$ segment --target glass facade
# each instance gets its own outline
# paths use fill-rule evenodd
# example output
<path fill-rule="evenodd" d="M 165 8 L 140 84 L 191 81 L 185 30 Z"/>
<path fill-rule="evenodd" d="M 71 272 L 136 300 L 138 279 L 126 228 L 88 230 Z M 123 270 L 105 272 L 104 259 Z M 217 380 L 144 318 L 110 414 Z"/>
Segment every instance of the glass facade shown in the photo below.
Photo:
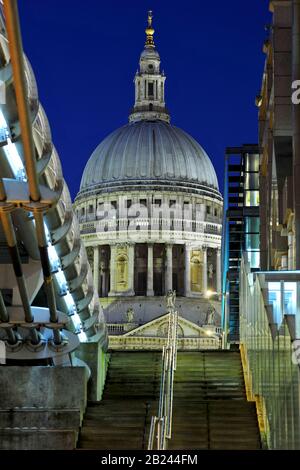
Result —
<path fill-rule="evenodd" d="M 243 170 L 244 188 L 244 205 L 247 207 L 255 207 L 259 206 L 259 154 L 245 153 L 244 156 L 244 166 Z"/>
<path fill-rule="evenodd" d="M 256 144 L 239 147 L 231 147 L 226 149 L 225 164 L 224 207 L 223 230 L 223 252 L 222 323 L 225 333 L 225 342 L 238 343 L 239 339 L 239 276 L 241 255 L 245 251 L 251 270 L 257 270 L 260 266 L 260 230 L 259 207 L 259 150 Z"/>
<path fill-rule="evenodd" d="M 244 246 L 245 251 L 247 254 L 248 261 L 252 269 L 258 269 L 260 265 L 260 250 L 259 252 L 260 244 L 260 230 L 259 232 L 260 225 L 260 221 L 259 217 L 245 217 L 244 224 L 245 241 Z"/>
<path fill-rule="evenodd" d="M 300 449 L 300 396 L 299 369 L 293 348 L 295 344 L 297 311 L 300 307 L 299 287 L 300 283 L 300 273 L 295 271 L 287 272 L 269 272 L 251 273 L 249 265 L 244 257 L 241 264 L 240 285 L 240 345 L 242 353 L 245 377 L 250 389 L 250 398 L 256 401 L 260 423 L 260 427 L 265 445 L 270 449 Z"/>

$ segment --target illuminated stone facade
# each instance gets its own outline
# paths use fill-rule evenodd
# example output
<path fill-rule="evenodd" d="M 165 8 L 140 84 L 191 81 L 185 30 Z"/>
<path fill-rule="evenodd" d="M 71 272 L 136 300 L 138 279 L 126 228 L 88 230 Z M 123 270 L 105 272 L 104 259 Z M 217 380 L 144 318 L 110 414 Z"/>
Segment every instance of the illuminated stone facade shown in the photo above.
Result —
<path fill-rule="evenodd" d="M 145 298 L 165 295 L 168 290 L 176 290 L 177 296 L 202 299 L 207 303 L 207 293 L 217 298 L 221 291 L 221 266 L 220 261 L 222 206 L 223 202 L 214 168 L 206 152 L 190 135 L 169 123 L 170 117 L 165 105 L 165 75 L 160 70 L 160 57 L 149 37 L 140 58 L 140 67 L 135 77 L 135 104 L 129 116 L 129 123 L 113 132 L 95 149 L 86 166 L 82 178 L 80 189 L 75 201 L 75 208 L 79 219 L 82 238 L 86 246 L 100 297 L 109 299 L 133 297 Z"/>

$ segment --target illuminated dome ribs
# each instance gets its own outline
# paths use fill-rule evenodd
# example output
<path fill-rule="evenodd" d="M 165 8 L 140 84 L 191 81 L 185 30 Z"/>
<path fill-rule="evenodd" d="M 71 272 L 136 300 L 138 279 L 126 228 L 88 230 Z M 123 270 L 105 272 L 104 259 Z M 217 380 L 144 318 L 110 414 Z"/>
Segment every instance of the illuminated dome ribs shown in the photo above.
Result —
<path fill-rule="evenodd" d="M 24 150 L 15 89 L 15 82 L 12 70 L 3 14 L 0 19 L 0 76 L 5 103 L 0 105 L 0 204 L 1 228 L 5 235 L 11 258 L 11 264 L 6 264 L 1 261 L 7 275 L 7 284 L 0 285 L 1 290 L 8 291 L 11 285 L 11 305 L 7 305 L 0 290 L 0 339 L 7 343 L 7 358 L 20 361 L 30 359 L 55 361 L 55 356 L 66 356 L 66 358 L 83 343 L 97 339 L 105 350 L 107 346 L 107 333 L 104 319 L 98 299 L 94 291 L 93 280 L 85 249 L 81 241 L 78 223 L 73 213 L 71 199 L 66 183 L 63 178 L 59 156 L 52 142 L 49 124 L 44 111 L 38 100 L 38 93 L 35 78 L 28 60 L 24 55 L 24 78 L 34 149 L 34 165 L 40 198 L 35 204 L 32 200 L 30 190 L 30 172 Z M 47 306 L 33 306 L 34 299 L 43 289 L 47 294 Z M 20 246 L 26 254 L 26 263 L 22 262 L 20 254 Z M 12 272 L 12 264 L 16 277 L 16 281 Z"/>

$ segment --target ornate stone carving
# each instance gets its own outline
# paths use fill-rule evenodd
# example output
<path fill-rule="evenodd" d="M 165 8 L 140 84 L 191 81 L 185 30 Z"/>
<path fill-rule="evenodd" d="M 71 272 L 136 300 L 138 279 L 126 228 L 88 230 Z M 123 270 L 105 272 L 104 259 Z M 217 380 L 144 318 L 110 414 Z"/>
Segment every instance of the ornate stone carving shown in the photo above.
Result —
<path fill-rule="evenodd" d="M 165 297 L 168 311 L 169 311 L 175 308 L 176 295 L 176 291 L 174 290 L 169 290 L 166 295 Z"/>
<path fill-rule="evenodd" d="M 125 241 L 127 242 L 118 243 L 115 245 L 119 253 L 119 251 L 122 251 L 127 252 L 128 247 L 134 245 L 134 243 L 133 242 L 129 242 Z"/>
<path fill-rule="evenodd" d="M 206 319 L 205 324 L 208 325 L 214 325 L 215 320 L 216 312 L 215 308 L 211 305 L 208 309 L 206 315 Z"/>
<path fill-rule="evenodd" d="M 198 250 L 192 250 L 191 254 L 190 265 L 190 272 L 191 288 L 192 292 L 201 292 L 202 288 L 202 253 Z"/>
<path fill-rule="evenodd" d="M 105 272 L 107 268 L 106 261 L 101 259 L 100 264 L 100 271 L 101 273 Z"/>
<path fill-rule="evenodd" d="M 86 252 L 88 261 L 92 269 L 93 269 L 93 261 L 94 247 L 88 246 L 90 247 L 86 247 Z"/>
<path fill-rule="evenodd" d="M 168 333 L 169 323 L 169 321 L 163 321 L 159 326 L 156 333 L 157 337 L 163 337 L 163 338 L 167 337 Z M 183 329 L 179 324 L 177 334 L 179 338 L 183 338 L 184 337 L 184 333 Z"/>
<path fill-rule="evenodd" d="M 213 278 L 214 268 L 212 262 L 209 266 L 208 271 L 209 275 L 209 279 L 212 279 Z"/>
<path fill-rule="evenodd" d="M 117 290 L 125 290 L 127 289 L 128 279 L 128 258 L 127 256 L 123 254 L 118 254 L 116 260 L 116 274 Z"/>
<path fill-rule="evenodd" d="M 134 323 L 135 315 L 134 311 L 132 307 L 128 308 L 125 315 L 125 320 L 126 318 L 127 323 Z"/>

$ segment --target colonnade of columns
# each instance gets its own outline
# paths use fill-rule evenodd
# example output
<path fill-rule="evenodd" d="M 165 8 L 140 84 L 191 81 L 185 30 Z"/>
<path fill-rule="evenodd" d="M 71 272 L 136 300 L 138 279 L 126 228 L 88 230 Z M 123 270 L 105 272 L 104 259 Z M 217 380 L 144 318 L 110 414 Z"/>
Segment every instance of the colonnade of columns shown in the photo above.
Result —
<path fill-rule="evenodd" d="M 135 247 L 133 243 L 126 245 L 126 255 L 124 258 L 124 266 L 121 270 L 124 277 L 124 288 L 118 288 L 118 277 L 120 274 L 117 269 L 117 244 L 110 245 L 110 256 L 109 269 L 102 269 L 103 265 L 101 258 L 101 246 L 94 246 L 93 270 L 94 276 L 94 282 L 103 296 L 103 286 L 109 286 L 105 276 L 110 276 L 110 290 L 106 293 L 111 296 L 118 295 L 135 295 L 134 288 Z M 189 245 L 184 245 L 184 271 L 183 275 L 184 291 L 184 295 L 188 297 L 192 297 L 200 294 L 205 295 L 208 288 L 208 264 L 207 247 L 203 246 L 195 248 Z M 191 254 L 192 250 L 199 250 L 202 254 L 202 273 L 201 292 L 196 293 L 192 291 L 191 276 Z M 164 279 L 164 288 L 165 292 L 174 288 L 173 283 L 173 244 L 165 244 L 164 267 L 163 271 Z M 154 296 L 154 245 L 150 243 L 147 246 L 147 251 L 146 296 Z M 214 289 L 219 295 L 221 291 L 221 249 L 212 248 L 215 258 L 215 272 Z"/>

